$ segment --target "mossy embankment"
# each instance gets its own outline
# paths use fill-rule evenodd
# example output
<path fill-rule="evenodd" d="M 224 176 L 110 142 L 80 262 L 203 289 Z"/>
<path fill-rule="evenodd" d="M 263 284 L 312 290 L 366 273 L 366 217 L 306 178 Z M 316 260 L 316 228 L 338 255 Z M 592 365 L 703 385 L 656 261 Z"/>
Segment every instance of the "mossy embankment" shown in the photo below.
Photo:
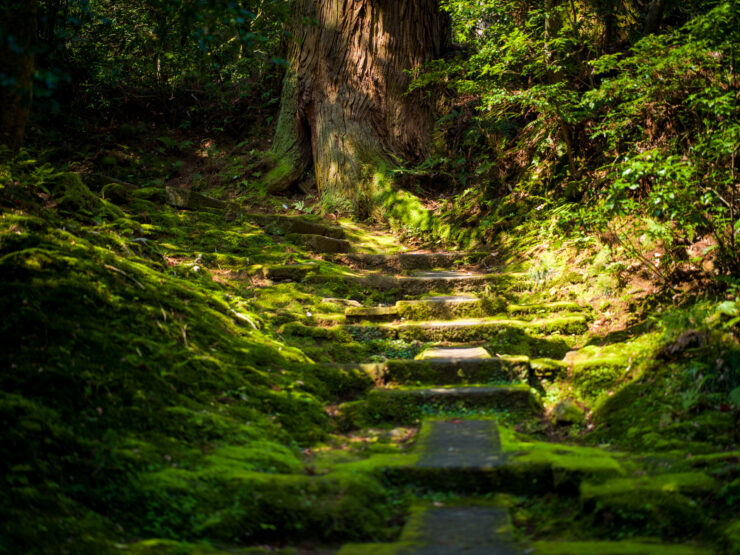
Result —
<path fill-rule="evenodd" d="M 7 552 L 104 553 L 140 538 L 206 539 L 227 544 L 361 538 L 381 534 L 391 511 L 389 492 L 373 477 L 342 473 L 314 478 L 304 467 L 302 449 L 326 437 L 331 428 L 324 407 L 357 385 L 348 373 L 315 370 L 308 356 L 276 333 L 281 321 L 310 318 L 320 308 L 321 297 L 295 283 L 257 289 L 252 284 L 263 265 L 313 261 L 309 253 L 270 234 L 240 214 L 177 211 L 164 205 L 162 186 L 122 191 L 115 204 L 108 200 L 113 186 L 91 191 L 82 176 L 27 162 L 3 167 L 0 243 L 1 335 L 0 420 L 4 431 L 0 449 L 3 467 L 1 542 Z"/>

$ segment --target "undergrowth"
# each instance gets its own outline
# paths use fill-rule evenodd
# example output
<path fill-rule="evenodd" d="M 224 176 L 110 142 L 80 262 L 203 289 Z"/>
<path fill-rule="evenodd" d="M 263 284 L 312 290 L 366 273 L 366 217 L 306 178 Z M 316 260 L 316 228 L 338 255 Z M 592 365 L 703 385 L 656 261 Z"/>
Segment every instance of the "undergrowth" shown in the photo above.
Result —
<path fill-rule="evenodd" d="M 372 478 L 340 474 L 314 479 L 303 468 L 301 448 L 327 436 L 330 427 L 323 407 L 344 390 L 348 377 L 341 373 L 319 375 L 309 369 L 310 358 L 277 335 L 268 302 L 251 294 L 249 267 L 286 260 L 286 244 L 239 216 L 227 222 L 221 214 L 179 212 L 161 205 L 161 188 L 138 188 L 117 206 L 84 184 L 86 177 L 31 160 L 19 159 L 2 167 L 0 252 L 2 364 L 0 418 L 5 433 L 2 445 L 2 552 L 40 552 L 99 553 L 112 551 L 114 543 L 145 537 L 249 542 L 264 540 L 360 538 L 380 534 L 388 514 L 388 492 Z M 285 310 L 312 310 L 319 300 L 307 293 L 273 301 Z M 293 258 L 309 259 L 296 247 Z"/>

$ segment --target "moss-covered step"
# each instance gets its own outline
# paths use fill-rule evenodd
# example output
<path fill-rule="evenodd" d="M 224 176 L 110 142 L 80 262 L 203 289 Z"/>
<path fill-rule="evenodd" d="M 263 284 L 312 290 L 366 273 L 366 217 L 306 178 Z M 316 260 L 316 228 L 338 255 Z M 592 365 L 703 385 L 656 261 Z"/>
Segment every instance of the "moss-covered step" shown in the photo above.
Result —
<path fill-rule="evenodd" d="M 532 304 L 510 304 L 506 306 L 506 312 L 513 317 L 522 318 L 540 318 L 549 315 L 560 313 L 581 313 L 585 311 L 578 303 L 567 301 Z"/>
<path fill-rule="evenodd" d="M 309 281 L 316 284 L 330 284 L 336 287 L 345 284 L 357 285 L 361 290 L 370 289 L 391 292 L 395 291 L 399 297 L 404 297 L 434 293 L 456 294 L 477 291 L 484 289 L 502 291 L 510 287 L 518 278 L 513 274 L 480 274 L 460 272 L 430 271 L 402 277 L 374 273 L 364 274 L 360 273 L 343 275 L 322 275 L 312 276 Z"/>
<path fill-rule="evenodd" d="M 264 278 L 276 281 L 300 281 L 305 278 L 308 274 L 317 270 L 319 264 L 311 263 L 304 264 L 274 265 L 262 267 L 262 274 Z"/>
<path fill-rule="evenodd" d="M 517 445 L 520 449 L 512 451 L 511 430 L 499 426 L 492 418 L 448 418 L 444 419 L 428 419 L 423 422 L 408 464 L 389 466 L 385 471 L 386 478 L 397 484 L 412 484 L 431 490 L 464 493 L 487 493 L 492 491 L 522 495 L 533 495 L 547 492 L 570 496 L 577 495 L 580 482 L 585 477 L 615 476 L 625 472 L 608 453 L 597 450 L 537 442 L 527 445 Z"/>
<path fill-rule="evenodd" d="M 298 234 L 292 233 L 286 235 L 286 239 L 296 244 L 302 245 L 316 253 L 349 253 L 352 249 L 350 242 L 346 240 L 315 234 Z"/>
<path fill-rule="evenodd" d="M 584 513 L 591 515 L 597 524 L 613 526 L 621 526 L 646 532 L 656 531 L 669 536 L 685 536 L 699 531 L 705 525 L 703 512 L 697 500 L 709 498 L 717 491 L 719 486 L 713 478 L 701 472 L 675 473 L 634 478 L 619 478 L 600 483 L 583 482 L 581 486 L 581 500 Z"/>
<path fill-rule="evenodd" d="M 371 322 L 390 322 L 395 321 L 398 317 L 398 312 L 396 306 L 380 306 L 376 307 L 348 307 L 345 312 L 346 322 L 353 323 L 366 321 Z"/>
<path fill-rule="evenodd" d="M 317 235 L 337 239 L 345 239 L 345 231 L 340 227 L 327 225 L 320 222 L 309 220 L 302 216 L 293 216 L 273 214 L 246 214 L 247 219 L 256 224 L 265 228 L 268 233 L 279 235 L 295 234 L 302 235 Z"/>
<path fill-rule="evenodd" d="M 451 320 L 465 318 L 476 318 L 493 315 L 501 312 L 505 309 L 506 303 L 502 298 L 483 298 L 467 295 L 457 295 L 455 296 L 434 296 L 416 300 L 403 300 L 396 303 L 399 317 L 410 321 L 435 320 Z"/>
<path fill-rule="evenodd" d="M 422 352 L 416 360 L 391 360 L 386 363 L 386 368 L 382 377 L 382 381 L 400 384 L 449 385 L 458 384 L 487 384 L 517 381 L 529 383 L 531 378 L 529 362 L 526 357 L 493 357 L 482 347 L 467 348 L 456 347 L 454 348 L 434 348 Z"/>
<path fill-rule="evenodd" d="M 355 253 L 334 256 L 329 258 L 334 262 L 347 265 L 357 269 L 375 269 L 389 271 L 402 271 L 448 269 L 479 263 L 490 254 L 485 252 L 436 252 L 432 253 L 413 253 L 379 254 Z"/>
<path fill-rule="evenodd" d="M 550 493 L 571 497 L 578 497 L 582 480 L 603 481 L 617 477 L 623 477 L 636 470 L 636 466 L 623 454 L 603 449 L 537 441 L 499 424 L 491 416 L 455 417 L 450 416 L 424 419 L 413 449 L 402 455 L 377 455 L 365 460 L 339 464 L 343 472 L 372 472 L 398 486 L 414 485 L 427 490 L 461 493 L 484 493 L 497 492 L 520 495 L 535 495 Z"/>
<path fill-rule="evenodd" d="M 492 503 L 469 501 L 462 499 L 444 506 L 418 505 L 414 507 L 398 541 L 393 543 L 357 544 L 345 544 L 337 555 L 440 555 L 456 553 L 463 553 L 473 555 L 516 555 L 523 552 L 517 549 L 513 541 L 511 524 L 506 507 Z"/>
<path fill-rule="evenodd" d="M 435 388 L 421 387 L 385 388 L 376 388 L 368 392 L 365 400 L 346 403 L 340 406 L 340 424 L 345 428 L 360 428 L 383 422 L 396 422 L 402 424 L 416 423 L 423 415 L 438 412 L 467 412 L 479 410 L 503 410 L 536 414 L 542 410 L 538 395 L 528 384 L 515 384 L 513 385 L 494 386 L 439 387 Z"/>
<path fill-rule="evenodd" d="M 710 555 L 715 552 L 705 546 L 681 544 L 682 545 L 662 543 L 658 540 L 650 541 L 620 540 L 622 541 L 540 541 L 533 544 L 529 552 L 535 555 L 673 555 Z"/>
<path fill-rule="evenodd" d="M 166 187 L 165 192 L 167 203 L 176 208 L 191 210 L 208 209 L 225 210 L 231 205 L 226 202 L 206 196 L 191 190 L 174 187 Z"/>
<path fill-rule="evenodd" d="M 346 326 L 347 331 L 356 337 L 369 337 L 373 336 L 407 340 L 465 342 L 469 341 L 494 340 L 507 333 L 514 335 L 523 332 L 546 334 L 558 333 L 572 335 L 585 332 L 588 326 L 585 317 L 581 315 L 570 315 L 554 318 L 526 321 L 490 318 L 443 321 L 410 322 L 379 324 L 375 326 Z"/>

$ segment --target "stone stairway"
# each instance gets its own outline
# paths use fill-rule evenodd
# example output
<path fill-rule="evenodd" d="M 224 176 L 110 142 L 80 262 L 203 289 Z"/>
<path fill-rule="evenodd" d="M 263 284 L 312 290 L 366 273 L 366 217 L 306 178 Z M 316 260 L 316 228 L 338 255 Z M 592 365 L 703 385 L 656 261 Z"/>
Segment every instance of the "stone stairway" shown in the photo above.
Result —
<path fill-rule="evenodd" d="M 505 555 L 520 553 L 658 553 L 668 555 L 708 552 L 687 547 L 639 541 L 543 542 L 524 548 L 515 543 L 505 495 L 560 495 L 577 500 L 589 480 L 601 483 L 626 476 L 620 459 L 598 449 L 522 441 L 511 429 L 518 422 L 543 418 L 542 385 L 530 357 L 539 346 L 567 342 L 569 336 L 584 333 L 588 327 L 588 313 L 576 303 L 513 304 L 504 295 L 526 276 L 486 270 L 487 253 L 425 253 L 375 254 L 357 253 L 336 227 L 323 234 L 316 225 L 303 228 L 290 221 L 269 224 L 286 226 L 288 232 L 327 260 L 347 266 L 346 274 L 322 274 L 314 264 L 265 267 L 266 279 L 302 281 L 307 284 L 346 283 L 383 291 L 396 303 L 383 306 L 365 306 L 363 295 L 341 300 L 346 309 L 332 329 L 363 341 L 368 337 L 434 344 L 412 359 L 395 359 L 382 362 L 344 361 L 335 367 L 368 375 L 375 385 L 364 394 L 339 406 L 335 415 L 339 428 L 353 430 L 388 425 L 420 425 L 413 447 L 402 455 L 370 457 L 363 469 L 374 468 L 390 484 L 416 492 L 444 492 L 458 495 L 451 501 L 432 503 L 422 497 L 416 502 L 397 542 L 344 545 L 340 555 L 380 553 L 426 555 L 455 553 Z"/>

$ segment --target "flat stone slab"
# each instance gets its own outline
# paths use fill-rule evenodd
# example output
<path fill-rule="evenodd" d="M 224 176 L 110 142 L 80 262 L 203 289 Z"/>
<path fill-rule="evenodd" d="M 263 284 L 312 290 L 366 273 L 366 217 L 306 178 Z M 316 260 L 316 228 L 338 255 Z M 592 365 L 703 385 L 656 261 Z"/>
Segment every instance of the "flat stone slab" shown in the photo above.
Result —
<path fill-rule="evenodd" d="M 437 347 L 428 349 L 422 352 L 417 358 L 418 360 L 439 361 L 451 361 L 485 359 L 491 359 L 490 353 L 484 347 L 453 347 L 441 348 Z"/>
<path fill-rule="evenodd" d="M 415 509 L 407 523 L 398 542 L 391 544 L 348 544 L 339 551 L 339 555 L 385 554 L 402 555 L 448 555 L 455 554 L 478 555 L 517 555 L 522 553 L 513 543 L 510 520 L 506 508 L 494 505 L 461 504 L 454 506 Z"/>
<path fill-rule="evenodd" d="M 465 468 L 484 469 L 502 465 L 504 461 L 498 429 L 494 420 L 466 420 L 454 419 L 441 421 L 428 421 L 423 424 L 422 436 L 414 449 L 420 453 L 420 458 L 416 466 L 420 468 Z"/>
<path fill-rule="evenodd" d="M 421 518 L 417 539 L 423 545 L 407 550 L 410 555 L 447 555 L 453 553 L 462 553 L 472 555 L 513 555 L 522 553 L 514 546 L 511 534 L 511 526 L 507 510 L 503 507 L 465 506 L 436 508 L 428 511 Z"/>

